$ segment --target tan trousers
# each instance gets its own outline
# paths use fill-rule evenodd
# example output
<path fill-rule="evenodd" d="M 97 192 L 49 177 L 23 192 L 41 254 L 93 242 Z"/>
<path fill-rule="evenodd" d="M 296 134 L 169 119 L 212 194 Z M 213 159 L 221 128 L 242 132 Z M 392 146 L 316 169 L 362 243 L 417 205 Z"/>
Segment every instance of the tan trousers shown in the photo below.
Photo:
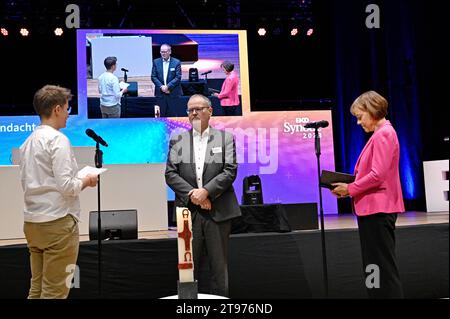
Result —
<path fill-rule="evenodd" d="M 36 223 L 24 222 L 24 231 L 27 241 L 30 254 L 30 261 L 32 277 L 31 280 L 31 285 L 28 298 L 33 299 L 39 298 L 46 299 L 60 299 L 67 298 L 70 290 L 71 279 L 73 276 L 73 267 L 76 263 L 78 254 L 79 244 L 79 234 L 78 225 L 75 218 L 69 214 L 64 217 L 53 221 L 41 223 Z"/>

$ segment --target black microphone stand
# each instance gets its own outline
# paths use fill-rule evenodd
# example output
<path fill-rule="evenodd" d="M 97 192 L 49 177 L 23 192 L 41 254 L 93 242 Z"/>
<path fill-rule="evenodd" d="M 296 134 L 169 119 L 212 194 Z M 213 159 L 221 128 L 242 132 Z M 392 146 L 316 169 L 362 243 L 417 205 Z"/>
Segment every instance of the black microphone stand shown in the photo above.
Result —
<path fill-rule="evenodd" d="M 102 282 L 102 244 L 101 221 L 101 204 L 100 197 L 101 199 L 100 190 L 100 173 L 98 176 L 97 188 L 98 206 L 98 228 L 97 232 L 98 240 L 98 293 L 100 298 L 102 294 L 101 284 Z M 98 168 L 102 168 L 103 158 L 103 153 L 100 149 L 98 141 L 96 143 L 95 160 L 95 166 Z"/>
<path fill-rule="evenodd" d="M 324 283 L 325 293 L 325 297 L 328 298 L 328 278 L 327 265 L 326 248 L 325 237 L 324 220 L 323 211 L 322 194 L 322 190 L 320 184 L 320 171 L 321 173 L 320 164 L 320 157 L 321 153 L 320 140 L 320 136 L 318 131 L 318 127 L 315 127 L 315 151 L 317 159 L 318 184 L 319 190 L 319 203 L 320 213 L 321 235 L 322 249 L 323 269 Z"/>

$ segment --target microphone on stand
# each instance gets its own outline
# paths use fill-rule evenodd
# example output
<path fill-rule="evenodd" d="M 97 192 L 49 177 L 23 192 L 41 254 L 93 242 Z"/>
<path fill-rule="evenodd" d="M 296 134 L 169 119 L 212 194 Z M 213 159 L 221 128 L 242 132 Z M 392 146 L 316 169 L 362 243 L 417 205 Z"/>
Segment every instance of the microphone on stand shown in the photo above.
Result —
<path fill-rule="evenodd" d="M 314 122 L 310 122 L 303 126 L 306 128 L 315 128 L 313 129 L 321 128 L 325 128 L 329 126 L 329 122 L 325 120 L 320 120 L 322 121 Z"/>
<path fill-rule="evenodd" d="M 208 70 L 210 71 L 207 71 L 203 73 L 200 74 L 202 75 L 206 75 L 212 73 L 212 70 Z"/>
<path fill-rule="evenodd" d="M 128 78 L 127 77 L 127 72 L 129 72 L 129 70 L 125 68 L 121 68 L 121 71 L 125 72 L 124 73 L 124 82 L 127 82 Z"/>
<path fill-rule="evenodd" d="M 328 280 L 327 257 L 326 249 L 325 230 L 323 209 L 322 192 L 320 182 L 318 183 L 319 197 L 319 210 L 320 222 L 322 254 L 322 266 L 324 283 L 325 297 L 328 298 L 329 288 Z M 318 179 L 316 180 L 320 181 L 320 171 L 321 173 L 320 164 L 320 160 L 321 150 L 320 143 L 321 133 L 317 132 L 319 128 L 324 128 L 329 126 L 329 122 L 325 120 L 315 122 L 311 122 L 304 125 L 305 128 L 315 128 L 315 150 L 317 162 L 317 171 Z"/>
<path fill-rule="evenodd" d="M 86 132 L 87 136 L 91 137 L 94 141 L 106 147 L 108 147 L 108 144 L 98 135 L 91 129 L 86 129 Z"/>

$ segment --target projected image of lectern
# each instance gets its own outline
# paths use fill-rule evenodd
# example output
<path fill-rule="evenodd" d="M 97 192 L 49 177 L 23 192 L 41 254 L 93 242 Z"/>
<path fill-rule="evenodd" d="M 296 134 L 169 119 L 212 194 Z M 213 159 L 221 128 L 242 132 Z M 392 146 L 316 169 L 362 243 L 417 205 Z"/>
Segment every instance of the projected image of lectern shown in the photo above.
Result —
<path fill-rule="evenodd" d="M 253 175 L 243 178 L 243 190 L 242 205 L 259 205 L 263 204 L 263 200 L 261 180 L 258 175 Z"/>

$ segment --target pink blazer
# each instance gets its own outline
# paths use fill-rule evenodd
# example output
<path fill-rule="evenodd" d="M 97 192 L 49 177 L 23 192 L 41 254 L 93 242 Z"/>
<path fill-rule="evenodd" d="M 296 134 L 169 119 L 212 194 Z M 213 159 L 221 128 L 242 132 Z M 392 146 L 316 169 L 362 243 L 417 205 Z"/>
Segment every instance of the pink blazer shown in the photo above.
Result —
<path fill-rule="evenodd" d="M 233 70 L 226 78 L 223 83 L 221 91 L 218 97 L 220 101 L 221 106 L 236 106 L 240 104 L 238 94 L 238 88 L 239 80 L 236 74 L 235 74 Z"/>
<path fill-rule="evenodd" d="M 400 153 L 399 144 L 396 132 L 388 120 L 386 123 L 375 131 L 365 146 L 360 155 L 355 167 L 355 181 L 348 185 L 348 190 L 353 199 L 355 213 L 359 216 L 363 216 L 378 213 L 396 213 L 405 211 L 403 200 L 399 174 L 399 159 Z"/>

